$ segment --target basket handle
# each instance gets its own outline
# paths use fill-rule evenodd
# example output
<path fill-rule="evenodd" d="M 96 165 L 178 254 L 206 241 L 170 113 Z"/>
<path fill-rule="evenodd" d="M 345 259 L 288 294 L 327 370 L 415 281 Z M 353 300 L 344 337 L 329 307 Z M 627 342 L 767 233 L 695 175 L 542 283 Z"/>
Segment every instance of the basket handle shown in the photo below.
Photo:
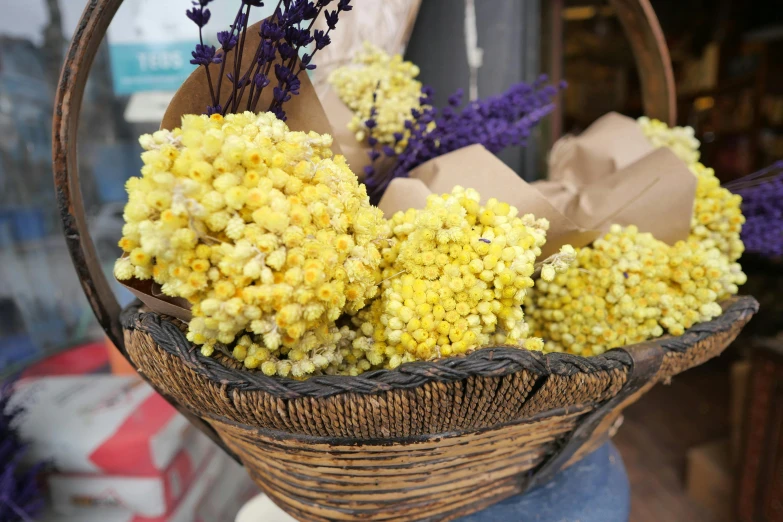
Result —
<path fill-rule="evenodd" d="M 77 150 L 78 125 L 83 96 L 90 69 L 98 48 L 114 15 L 123 0 L 88 0 L 67 52 L 56 91 L 53 119 L 53 165 L 56 196 L 68 249 L 84 292 L 100 324 L 112 342 L 124 353 L 123 333 L 119 321 L 120 307 L 104 274 L 88 229 L 79 181 Z"/>
<path fill-rule="evenodd" d="M 676 93 L 672 65 L 667 45 L 661 27 L 649 0 L 611 0 L 634 54 L 640 78 L 643 106 L 645 115 L 658 119 L 670 125 L 676 125 Z"/>
<path fill-rule="evenodd" d="M 125 348 L 123 332 L 119 319 L 121 309 L 104 274 L 88 229 L 79 181 L 77 143 L 79 119 L 85 88 L 92 63 L 109 25 L 123 0 L 88 0 L 67 52 L 56 91 L 53 119 L 53 165 L 56 196 L 67 246 L 84 292 L 101 326 L 109 338 L 134 368 Z M 236 458 L 211 426 L 176 402 L 163 391 L 158 389 L 159 393 L 195 426 L 209 437 L 231 456 Z"/>

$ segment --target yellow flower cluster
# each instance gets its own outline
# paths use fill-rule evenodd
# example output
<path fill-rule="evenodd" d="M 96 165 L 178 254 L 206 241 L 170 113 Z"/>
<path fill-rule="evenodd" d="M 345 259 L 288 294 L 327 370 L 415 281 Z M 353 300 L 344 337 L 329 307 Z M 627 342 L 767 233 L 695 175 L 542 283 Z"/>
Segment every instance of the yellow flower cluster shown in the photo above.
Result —
<path fill-rule="evenodd" d="M 364 351 L 353 347 L 354 344 L 361 346 L 368 343 L 361 334 L 348 326 L 338 327 L 333 323 L 320 325 L 316 328 L 308 331 L 295 343 L 272 350 L 265 345 L 264 335 L 247 334 L 240 336 L 230 354 L 237 360 L 243 362 L 247 369 L 259 369 L 268 376 L 278 375 L 284 377 L 290 376 L 299 379 L 315 374 L 329 374 L 356 375 L 371 368 L 364 355 Z"/>
<path fill-rule="evenodd" d="M 715 175 L 714 170 L 697 162 L 690 166 L 691 170 L 697 177 L 697 186 L 691 228 L 691 238 L 699 242 L 706 248 L 716 248 L 732 263 L 738 260 L 744 251 L 744 245 L 740 237 L 741 228 L 745 221 L 745 217 L 741 213 L 741 197 L 720 186 L 720 181 Z"/>
<path fill-rule="evenodd" d="M 584 356 L 597 355 L 609 349 L 661 336 L 665 332 L 678 336 L 695 323 L 712 319 L 722 312 L 717 300 L 727 289 L 736 291 L 735 277 L 727 265 L 727 258 L 716 248 L 706 248 L 696 240 L 683 241 L 670 246 L 631 226 L 624 229 L 616 224 L 605 237 L 594 242 L 593 246 L 580 249 L 575 264 L 566 272 L 556 276 L 552 282 L 540 280 L 526 302 L 526 311 L 533 335 L 546 339 L 544 351 L 566 351 Z"/>
<path fill-rule="evenodd" d="M 371 339 L 366 356 L 372 365 L 393 368 L 404 362 L 430 359 L 465 353 L 487 345 L 508 344 L 539 351 L 543 346 L 541 339 L 531 338 L 521 308 L 528 288 L 532 287 L 536 260 L 545 241 L 548 222 L 528 214 L 520 217 L 516 208 L 491 198 L 483 207 L 475 190 L 456 187 L 451 194 L 429 196 L 425 209 L 396 213 L 391 221 L 394 240 L 383 251 L 383 287 L 381 295 L 369 308 L 359 313 L 353 320 L 363 334 Z M 565 270 L 576 255 L 574 249 L 568 246 L 546 264 L 548 275 Z"/>
<path fill-rule="evenodd" d="M 670 127 L 665 123 L 659 120 L 646 117 L 639 117 L 637 122 L 643 133 L 653 146 L 657 148 L 664 147 L 669 148 L 679 158 L 689 166 L 699 161 L 700 156 L 699 149 L 700 144 L 692 127 Z"/>
<path fill-rule="evenodd" d="M 342 101 L 353 111 L 354 115 L 348 127 L 352 131 L 356 133 L 357 140 L 362 141 L 368 136 L 365 122 L 369 119 L 374 106 L 377 111 L 374 118 L 378 126 L 373 131 L 373 136 L 382 144 L 395 144 L 394 133 L 405 133 L 404 124 L 411 116 L 411 110 L 420 109 L 421 83 L 415 79 L 419 73 L 419 68 L 413 63 L 404 61 L 400 55 L 391 56 L 369 43 L 365 43 L 363 51 L 356 54 L 352 65 L 341 67 L 331 73 L 329 81 Z M 404 140 L 400 145 L 404 147 Z"/>
<path fill-rule="evenodd" d="M 116 278 L 155 279 L 165 295 L 187 298 L 193 306 L 188 338 L 210 356 L 217 343 L 228 345 L 244 332 L 248 332 L 233 352 L 249 368 L 260 367 L 267 374 L 302 376 L 318 371 L 338 370 L 342 359 L 336 352 L 347 335 L 332 324 L 344 312 L 355 313 L 377 294 L 381 259 L 380 248 L 389 236 L 389 226 L 378 209 L 370 205 L 365 190 L 340 156 L 332 157 L 330 136 L 291 131 L 272 114 L 245 113 L 225 116 L 183 116 L 182 128 L 142 136 L 143 160 L 142 176 L 127 181 L 129 200 L 125 208 L 123 236 L 119 244 L 127 254 L 115 263 Z"/>
<path fill-rule="evenodd" d="M 722 188 L 713 170 L 699 163 L 699 143 L 690 127 L 669 127 L 658 120 L 639 118 L 638 124 L 645 135 L 655 147 L 668 147 L 686 163 L 698 180 L 689 240 L 670 246 L 656 240 L 649 234 L 640 234 L 635 227 L 622 228 L 615 225 L 604 238 L 579 251 L 575 265 L 552 281 L 540 280 L 526 302 L 526 308 L 533 335 L 545 338 L 545 351 L 567 351 L 581 355 L 597 355 L 609 349 L 657 337 L 666 332 L 676 336 L 697 322 L 709 320 L 720 314 L 719 300 L 736 293 L 746 277 L 737 261 L 744 249 L 739 235 L 744 219 L 740 210 L 741 198 Z"/>
<path fill-rule="evenodd" d="M 697 187 L 691 227 L 691 236 L 702 243 L 706 249 L 716 247 L 732 262 L 738 260 L 744 250 L 744 246 L 740 238 L 741 227 L 745 220 L 740 210 L 741 197 L 720 186 L 720 182 L 711 168 L 707 168 L 699 162 L 699 142 L 694 136 L 692 127 L 669 127 L 661 121 L 643 117 L 638 120 L 641 130 L 655 147 L 667 147 L 686 163 L 697 178 Z"/>

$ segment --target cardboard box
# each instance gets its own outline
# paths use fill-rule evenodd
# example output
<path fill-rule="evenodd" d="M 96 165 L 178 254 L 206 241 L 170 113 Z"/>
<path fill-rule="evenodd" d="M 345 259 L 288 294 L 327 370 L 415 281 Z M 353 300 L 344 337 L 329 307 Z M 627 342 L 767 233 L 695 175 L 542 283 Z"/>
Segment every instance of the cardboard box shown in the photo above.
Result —
<path fill-rule="evenodd" d="M 689 449 L 687 456 L 687 488 L 688 496 L 705 508 L 712 512 L 717 519 L 727 521 L 731 519 L 734 488 L 734 484 L 730 453 L 730 439 L 722 439 Z"/>
<path fill-rule="evenodd" d="M 27 411 L 20 424 L 20 435 L 31 444 L 30 459 L 37 461 L 50 461 L 60 473 L 80 473 L 127 476 L 154 476 L 167 469 L 183 445 L 189 424 L 183 417 L 147 384 L 135 377 L 100 375 L 96 376 L 60 376 L 25 379 L 19 383 L 19 389 L 12 400 L 24 405 Z"/>
<path fill-rule="evenodd" d="M 53 510 L 62 514 L 78 513 L 81 508 L 89 507 L 109 508 L 146 517 L 160 517 L 172 511 L 178 504 L 195 480 L 210 456 L 217 449 L 211 440 L 193 428 L 183 448 L 165 470 L 156 475 L 139 477 L 77 474 L 53 474 L 47 477 L 49 492 Z"/>
<path fill-rule="evenodd" d="M 237 513 L 244 503 L 258 493 L 258 489 L 241 466 L 237 465 L 233 460 L 221 451 L 215 451 L 210 456 L 207 462 L 178 506 L 169 514 L 159 517 L 145 517 L 108 508 L 82 508 L 69 515 L 61 515 L 49 512 L 40 522 L 234 522 Z"/>
<path fill-rule="evenodd" d="M 81 375 L 96 374 L 106 374 L 109 370 L 109 358 L 103 343 L 92 343 L 71 348 L 48 357 L 28 367 L 21 375 L 22 379 L 49 376 Z"/>

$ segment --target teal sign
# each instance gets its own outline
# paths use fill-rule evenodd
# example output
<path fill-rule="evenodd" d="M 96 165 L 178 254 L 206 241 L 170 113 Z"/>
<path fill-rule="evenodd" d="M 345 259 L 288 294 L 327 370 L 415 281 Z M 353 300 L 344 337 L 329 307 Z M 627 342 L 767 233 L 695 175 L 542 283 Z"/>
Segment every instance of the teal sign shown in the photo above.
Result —
<path fill-rule="evenodd" d="M 176 91 L 196 67 L 190 63 L 191 55 L 195 45 L 191 42 L 170 43 L 111 43 L 110 48 L 111 68 L 115 94 L 126 95 L 144 91 Z"/>

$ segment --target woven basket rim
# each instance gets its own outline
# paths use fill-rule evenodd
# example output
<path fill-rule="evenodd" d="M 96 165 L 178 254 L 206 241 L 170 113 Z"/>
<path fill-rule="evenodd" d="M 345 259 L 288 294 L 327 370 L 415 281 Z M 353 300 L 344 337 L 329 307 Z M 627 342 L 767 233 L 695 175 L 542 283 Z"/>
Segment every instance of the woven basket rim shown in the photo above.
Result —
<path fill-rule="evenodd" d="M 306 397 L 321 398 L 343 393 L 372 394 L 394 390 L 416 388 L 429 382 L 452 382 L 474 376 L 497 377 L 527 370 L 540 376 L 551 375 L 568 376 L 616 370 L 627 370 L 633 366 L 632 350 L 652 342 L 666 352 L 683 353 L 700 341 L 715 334 L 729 330 L 734 323 L 758 312 L 758 302 L 751 296 L 735 296 L 722 302 L 724 313 L 711 321 L 695 325 L 678 337 L 669 336 L 610 350 L 598 356 L 587 357 L 555 352 L 546 354 L 518 348 L 502 347 L 484 348 L 462 357 L 454 357 L 431 361 L 406 363 L 393 370 L 376 370 L 356 376 L 315 376 L 301 381 L 289 378 L 270 377 L 257 370 L 235 369 L 226 366 L 214 358 L 204 356 L 188 341 L 179 326 L 173 320 L 153 312 L 141 311 L 142 304 L 137 301 L 128 306 L 120 317 L 123 328 L 145 332 L 166 352 L 179 358 L 189 368 L 202 376 L 231 390 L 248 392 L 263 391 L 278 398 L 291 399 Z"/>

